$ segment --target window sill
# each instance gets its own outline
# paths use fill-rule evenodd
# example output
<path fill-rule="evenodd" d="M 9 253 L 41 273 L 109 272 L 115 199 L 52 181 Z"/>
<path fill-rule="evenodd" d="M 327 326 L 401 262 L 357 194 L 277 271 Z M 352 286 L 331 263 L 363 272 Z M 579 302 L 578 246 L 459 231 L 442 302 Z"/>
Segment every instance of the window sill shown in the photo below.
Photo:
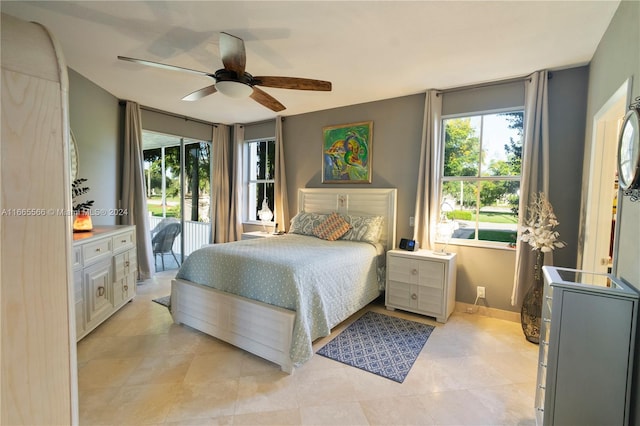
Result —
<path fill-rule="evenodd" d="M 515 252 L 516 248 L 515 247 L 511 247 L 506 243 L 494 243 L 487 241 L 472 241 L 456 240 L 449 242 L 448 246 L 457 246 L 472 247 L 484 249 L 490 249 L 511 251 Z M 443 243 L 436 242 L 437 245 L 443 245 Z"/>
<path fill-rule="evenodd" d="M 263 222 L 261 221 L 244 221 L 243 224 L 244 225 L 258 226 L 262 227 L 263 226 Z M 273 222 L 268 222 L 266 225 L 266 227 L 275 227 L 275 222 L 271 221 Z"/>

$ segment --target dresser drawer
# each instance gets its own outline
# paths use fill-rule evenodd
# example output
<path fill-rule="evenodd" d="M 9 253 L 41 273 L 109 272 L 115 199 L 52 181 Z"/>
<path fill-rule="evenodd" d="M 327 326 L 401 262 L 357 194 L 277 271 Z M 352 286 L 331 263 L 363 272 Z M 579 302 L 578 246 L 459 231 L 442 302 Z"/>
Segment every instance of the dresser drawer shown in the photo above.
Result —
<path fill-rule="evenodd" d="M 72 264 L 73 269 L 81 268 L 83 263 L 82 260 L 82 248 L 80 247 L 73 247 Z"/>
<path fill-rule="evenodd" d="M 111 255 L 111 250 L 112 242 L 111 238 L 104 238 L 82 245 L 83 263 L 85 266 L 89 263 L 105 258 L 109 258 Z"/>
<path fill-rule="evenodd" d="M 134 247 L 135 239 L 135 234 L 134 229 L 117 235 L 112 237 L 112 243 L 113 251 L 116 252 Z"/>

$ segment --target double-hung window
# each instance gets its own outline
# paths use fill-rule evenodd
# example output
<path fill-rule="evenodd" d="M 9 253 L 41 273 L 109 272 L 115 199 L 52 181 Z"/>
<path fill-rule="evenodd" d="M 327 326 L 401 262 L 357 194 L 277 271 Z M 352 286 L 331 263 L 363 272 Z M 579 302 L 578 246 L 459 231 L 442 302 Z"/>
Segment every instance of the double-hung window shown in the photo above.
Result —
<path fill-rule="evenodd" d="M 244 214 L 245 221 L 250 222 L 259 221 L 258 211 L 262 209 L 263 200 L 266 198 L 269 209 L 273 212 L 274 208 L 275 163 L 275 139 L 257 139 L 245 141 L 245 188 L 244 201 L 245 205 Z"/>
<path fill-rule="evenodd" d="M 520 110 L 504 111 L 472 115 L 444 117 L 443 122 L 444 159 L 442 169 L 441 214 L 456 221 L 459 226 L 453 235 L 454 241 L 460 243 L 467 242 L 488 245 L 514 245 L 517 237 L 518 207 L 521 174 L 524 112 Z"/>

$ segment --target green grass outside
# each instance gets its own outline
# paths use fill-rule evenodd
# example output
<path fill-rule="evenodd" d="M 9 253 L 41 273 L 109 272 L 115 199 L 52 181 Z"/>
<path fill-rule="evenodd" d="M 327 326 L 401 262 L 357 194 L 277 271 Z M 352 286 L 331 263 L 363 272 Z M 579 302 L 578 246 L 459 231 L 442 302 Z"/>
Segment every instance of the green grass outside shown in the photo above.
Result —
<path fill-rule="evenodd" d="M 481 212 L 478 216 L 479 222 L 492 223 L 500 223 L 517 224 L 518 219 L 516 215 L 507 213 L 489 212 Z M 475 220 L 475 215 L 472 215 L 473 219 L 471 220 Z"/>
<path fill-rule="evenodd" d="M 163 214 L 161 205 L 149 204 L 147 206 L 149 213 L 150 211 L 153 216 L 158 216 L 162 217 Z M 169 207 L 171 208 L 167 208 L 166 215 L 166 217 L 179 217 L 179 207 Z"/>
<path fill-rule="evenodd" d="M 496 223 L 517 224 L 517 216 L 513 214 L 501 212 L 481 212 L 478 216 L 479 222 L 492 223 Z M 459 220 L 476 221 L 476 216 L 474 212 L 462 210 L 456 210 L 446 215 L 451 219 Z"/>
<path fill-rule="evenodd" d="M 516 231 L 500 230 L 479 230 L 479 240 L 484 241 L 490 241 L 510 243 L 515 243 L 516 241 L 517 235 Z M 471 239 L 475 239 L 475 232 L 466 238 Z"/>

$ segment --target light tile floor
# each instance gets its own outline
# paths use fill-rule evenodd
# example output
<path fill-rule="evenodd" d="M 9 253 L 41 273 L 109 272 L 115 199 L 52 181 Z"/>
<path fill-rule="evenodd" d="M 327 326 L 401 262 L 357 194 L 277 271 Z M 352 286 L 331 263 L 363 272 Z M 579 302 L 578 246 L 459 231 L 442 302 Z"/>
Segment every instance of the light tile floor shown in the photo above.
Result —
<path fill-rule="evenodd" d="M 128 424 L 135 425 L 421 425 L 535 425 L 533 406 L 538 347 L 525 341 L 519 324 L 472 314 L 454 313 L 446 324 L 440 324 L 428 318 L 398 311 L 389 312 L 379 303 L 364 308 L 435 325 L 434 330 L 404 383 L 400 384 L 317 355 L 291 375 L 281 372 L 277 366 L 190 328 L 173 324 L 168 309 L 150 300 L 169 294 L 174 270 L 158 273 L 155 278 L 139 285 L 136 298 L 78 343 L 78 360 L 80 425 Z M 364 309 L 335 329 L 331 336 L 314 342 L 315 351 L 365 311 Z"/>

